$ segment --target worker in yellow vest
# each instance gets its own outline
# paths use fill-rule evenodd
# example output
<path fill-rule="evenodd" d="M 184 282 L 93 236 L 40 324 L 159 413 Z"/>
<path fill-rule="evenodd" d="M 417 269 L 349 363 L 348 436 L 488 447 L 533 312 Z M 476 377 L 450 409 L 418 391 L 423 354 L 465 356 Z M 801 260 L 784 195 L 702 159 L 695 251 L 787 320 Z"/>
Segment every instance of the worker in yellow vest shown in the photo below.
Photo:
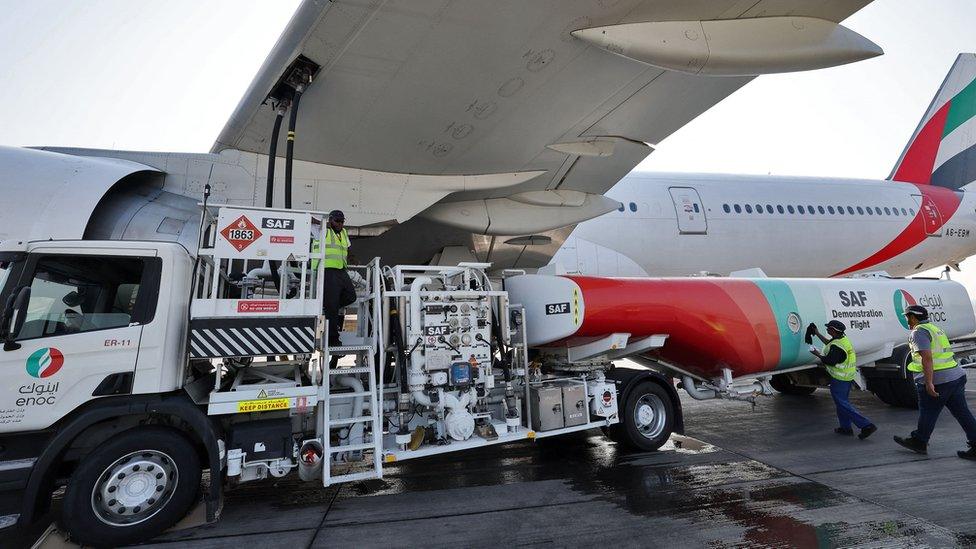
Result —
<path fill-rule="evenodd" d="M 864 440 L 877 430 L 876 426 L 856 409 L 849 399 L 852 384 L 856 374 L 856 354 L 852 344 L 845 334 L 846 326 L 840 321 L 832 320 L 825 325 L 829 338 L 825 337 L 815 328 L 815 334 L 826 344 L 819 352 L 811 345 L 811 352 L 820 359 L 830 377 L 830 392 L 834 401 L 840 426 L 834 432 L 842 435 L 853 435 L 852 423 L 861 430 L 857 438 Z"/>
<path fill-rule="evenodd" d="M 340 313 L 343 308 L 355 302 L 356 292 L 346 268 L 348 264 L 348 251 L 351 245 L 348 234 L 344 227 L 344 213 L 340 210 L 333 210 L 329 214 L 322 242 L 316 239 L 312 241 L 313 268 L 318 268 L 319 258 L 323 256 L 324 286 L 323 304 L 324 314 L 329 323 L 328 341 L 330 346 L 341 346 L 340 335 L 344 318 Z"/>
<path fill-rule="evenodd" d="M 903 313 L 911 330 L 909 341 L 911 361 L 906 369 L 914 373 L 918 396 L 919 414 L 917 429 L 907 438 L 894 436 L 895 442 L 917 453 L 927 454 L 927 445 L 938 418 L 943 408 L 948 408 L 965 432 L 969 442 L 969 449 L 957 452 L 958 456 L 965 459 L 976 460 L 976 420 L 967 403 L 965 387 L 967 378 L 965 372 L 955 360 L 949 340 L 944 331 L 929 321 L 929 313 L 922 305 L 910 305 Z"/>

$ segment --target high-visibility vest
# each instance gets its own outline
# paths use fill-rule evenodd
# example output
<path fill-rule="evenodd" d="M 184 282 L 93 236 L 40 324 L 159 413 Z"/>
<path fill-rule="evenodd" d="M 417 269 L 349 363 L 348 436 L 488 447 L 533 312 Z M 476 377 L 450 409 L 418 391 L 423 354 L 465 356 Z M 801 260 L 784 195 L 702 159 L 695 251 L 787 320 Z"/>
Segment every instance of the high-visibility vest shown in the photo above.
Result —
<path fill-rule="evenodd" d="M 930 323 L 918 324 L 913 331 L 922 329 L 928 332 L 931 338 L 931 351 L 933 363 L 933 370 L 937 371 L 956 367 L 957 363 L 954 359 L 954 354 L 950 349 L 951 345 L 943 330 Z M 909 342 L 911 353 L 912 361 L 907 367 L 909 371 L 916 372 L 922 372 L 923 370 L 921 355 L 914 342 L 914 338 L 910 337 Z"/>
<path fill-rule="evenodd" d="M 330 269 L 344 269 L 348 264 L 348 249 L 350 246 L 350 240 L 345 228 L 338 235 L 331 229 L 327 228 L 325 238 L 325 251 L 324 268 Z M 312 243 L 312 254 L 314 258 L 312 261 L 312 268 L 316 269 L 319 263 L 320 247 L 320 241 L 316 239 Z"/>
<path fill-rule="evenodd" d="M 840 381 L 852 381 L 856 375 L 856 355 L 853 346 L 847 337 L 843 336 L 832 340 L 825 345 L 822 351 L 823 356 L 827 356 L 831 347 L 835 346 L 841 349 L 846 353 L 845 361 L 832 366 L 826 366 L 827 371 L 830 376 Z"/>

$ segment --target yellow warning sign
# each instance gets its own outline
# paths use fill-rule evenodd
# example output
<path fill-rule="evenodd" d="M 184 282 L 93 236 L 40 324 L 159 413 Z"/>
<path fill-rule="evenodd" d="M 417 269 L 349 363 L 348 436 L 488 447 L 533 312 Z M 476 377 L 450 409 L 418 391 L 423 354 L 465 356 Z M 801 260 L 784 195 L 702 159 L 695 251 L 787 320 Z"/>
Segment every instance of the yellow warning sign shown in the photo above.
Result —
<path fill-rule="evenodd" d="M 578 288 L 574 288 L 573 295 L 572 309 L 573 313 L 574 323 L 575 325 L 579 326 L 580 321 L 579 290 Z"/>
<path fill-rule="evenodd" d="M 256 412 L 290 409 L 290 398 L 279 398 L 277 399 L 254 400 L 238 402 L 237 413 Z"/>

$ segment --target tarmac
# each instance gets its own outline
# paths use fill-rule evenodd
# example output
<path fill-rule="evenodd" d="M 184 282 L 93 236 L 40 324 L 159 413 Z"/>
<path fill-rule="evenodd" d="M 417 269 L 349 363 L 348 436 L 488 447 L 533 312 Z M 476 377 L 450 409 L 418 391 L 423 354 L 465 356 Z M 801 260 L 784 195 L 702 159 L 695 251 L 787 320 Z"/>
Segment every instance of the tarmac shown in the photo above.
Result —
<path fill-rule="evenodd" d="M 521 545 L 628 547 L 976 547 L 976 463 L 955 456 L 965 446 L 963 433 L 948 412 L 941 417 L 926 458 L 894 445 L 891 435 L 911 432 L 917 412 L 889 407 L 865 392 L 853 393 L 852 400 L 880 429 L 866 441 L 834 434 L 836 419 L 828 391 L 820 390 L 808 397 L 777 396 L 760 398 L 755 408 L 744 402 L 684 400 L 686 433 L 655 453 L 625 452 L 596 431 L 397 463 L 386 467 L 385 478 L 325 489 L 290 478 L 246 484 L 228 492 L 220 522 L 167 533 L 141 547 L 207 548 L 224 547 L 491 547 Z M 976 391 L 971 391 L 971 404 L 976 409 Z"/>

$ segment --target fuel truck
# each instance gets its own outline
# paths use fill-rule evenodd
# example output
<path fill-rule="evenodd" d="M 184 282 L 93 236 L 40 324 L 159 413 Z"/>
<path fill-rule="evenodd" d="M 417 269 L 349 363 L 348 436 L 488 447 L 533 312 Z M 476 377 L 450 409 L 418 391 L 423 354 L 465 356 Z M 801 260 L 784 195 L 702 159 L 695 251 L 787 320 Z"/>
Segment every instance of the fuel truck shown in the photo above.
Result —
<path fill-rule="evenodd" d="M 324 213 L 203 204 L 198 245 L 134 240 L 0 241 L 0 527 L 30 524 L 44 514 L 54 492 L 63 489 L 59 527 L 79 544 L 116 546 L 149 539 L 177 523 L 195 504 L 205 507 L 207 521 L 218 521 L 224 489 L 240 483 L 290 475 L 326 486 L 383 477 L 383 464 L 599 428 L 613 441 L 640 451 L 655 451 L 684 426 L 678 386 L 695 398 L 752 399 L 777 387 L 787 392 L 814 390 L 820 381 L 802 339 L 804 326 L 836 318 L 847 323 L 868 386 L 885 363 L 891 377 L 907 384 L 898 352 L 908 333 L 898 314 L 907 302 L 927 305 L 952 339 L 976 331 L 973 309 L 963 287 L 952 281 L 873 278 L 818 280 L 734 279 L 616 279 L 503 272 L 490 277 L 490 264 L 464 263 L 454 266 L 384 265 L 379 258 L 357 268 L 357 301 L 348 308 L 340 345 L 330 345 L 322 309 L 324 258 L 311 255 L 311 238 L 321 238 Z M 643 368 L 620 367 L 624 358 L 636 360 Z"/>

